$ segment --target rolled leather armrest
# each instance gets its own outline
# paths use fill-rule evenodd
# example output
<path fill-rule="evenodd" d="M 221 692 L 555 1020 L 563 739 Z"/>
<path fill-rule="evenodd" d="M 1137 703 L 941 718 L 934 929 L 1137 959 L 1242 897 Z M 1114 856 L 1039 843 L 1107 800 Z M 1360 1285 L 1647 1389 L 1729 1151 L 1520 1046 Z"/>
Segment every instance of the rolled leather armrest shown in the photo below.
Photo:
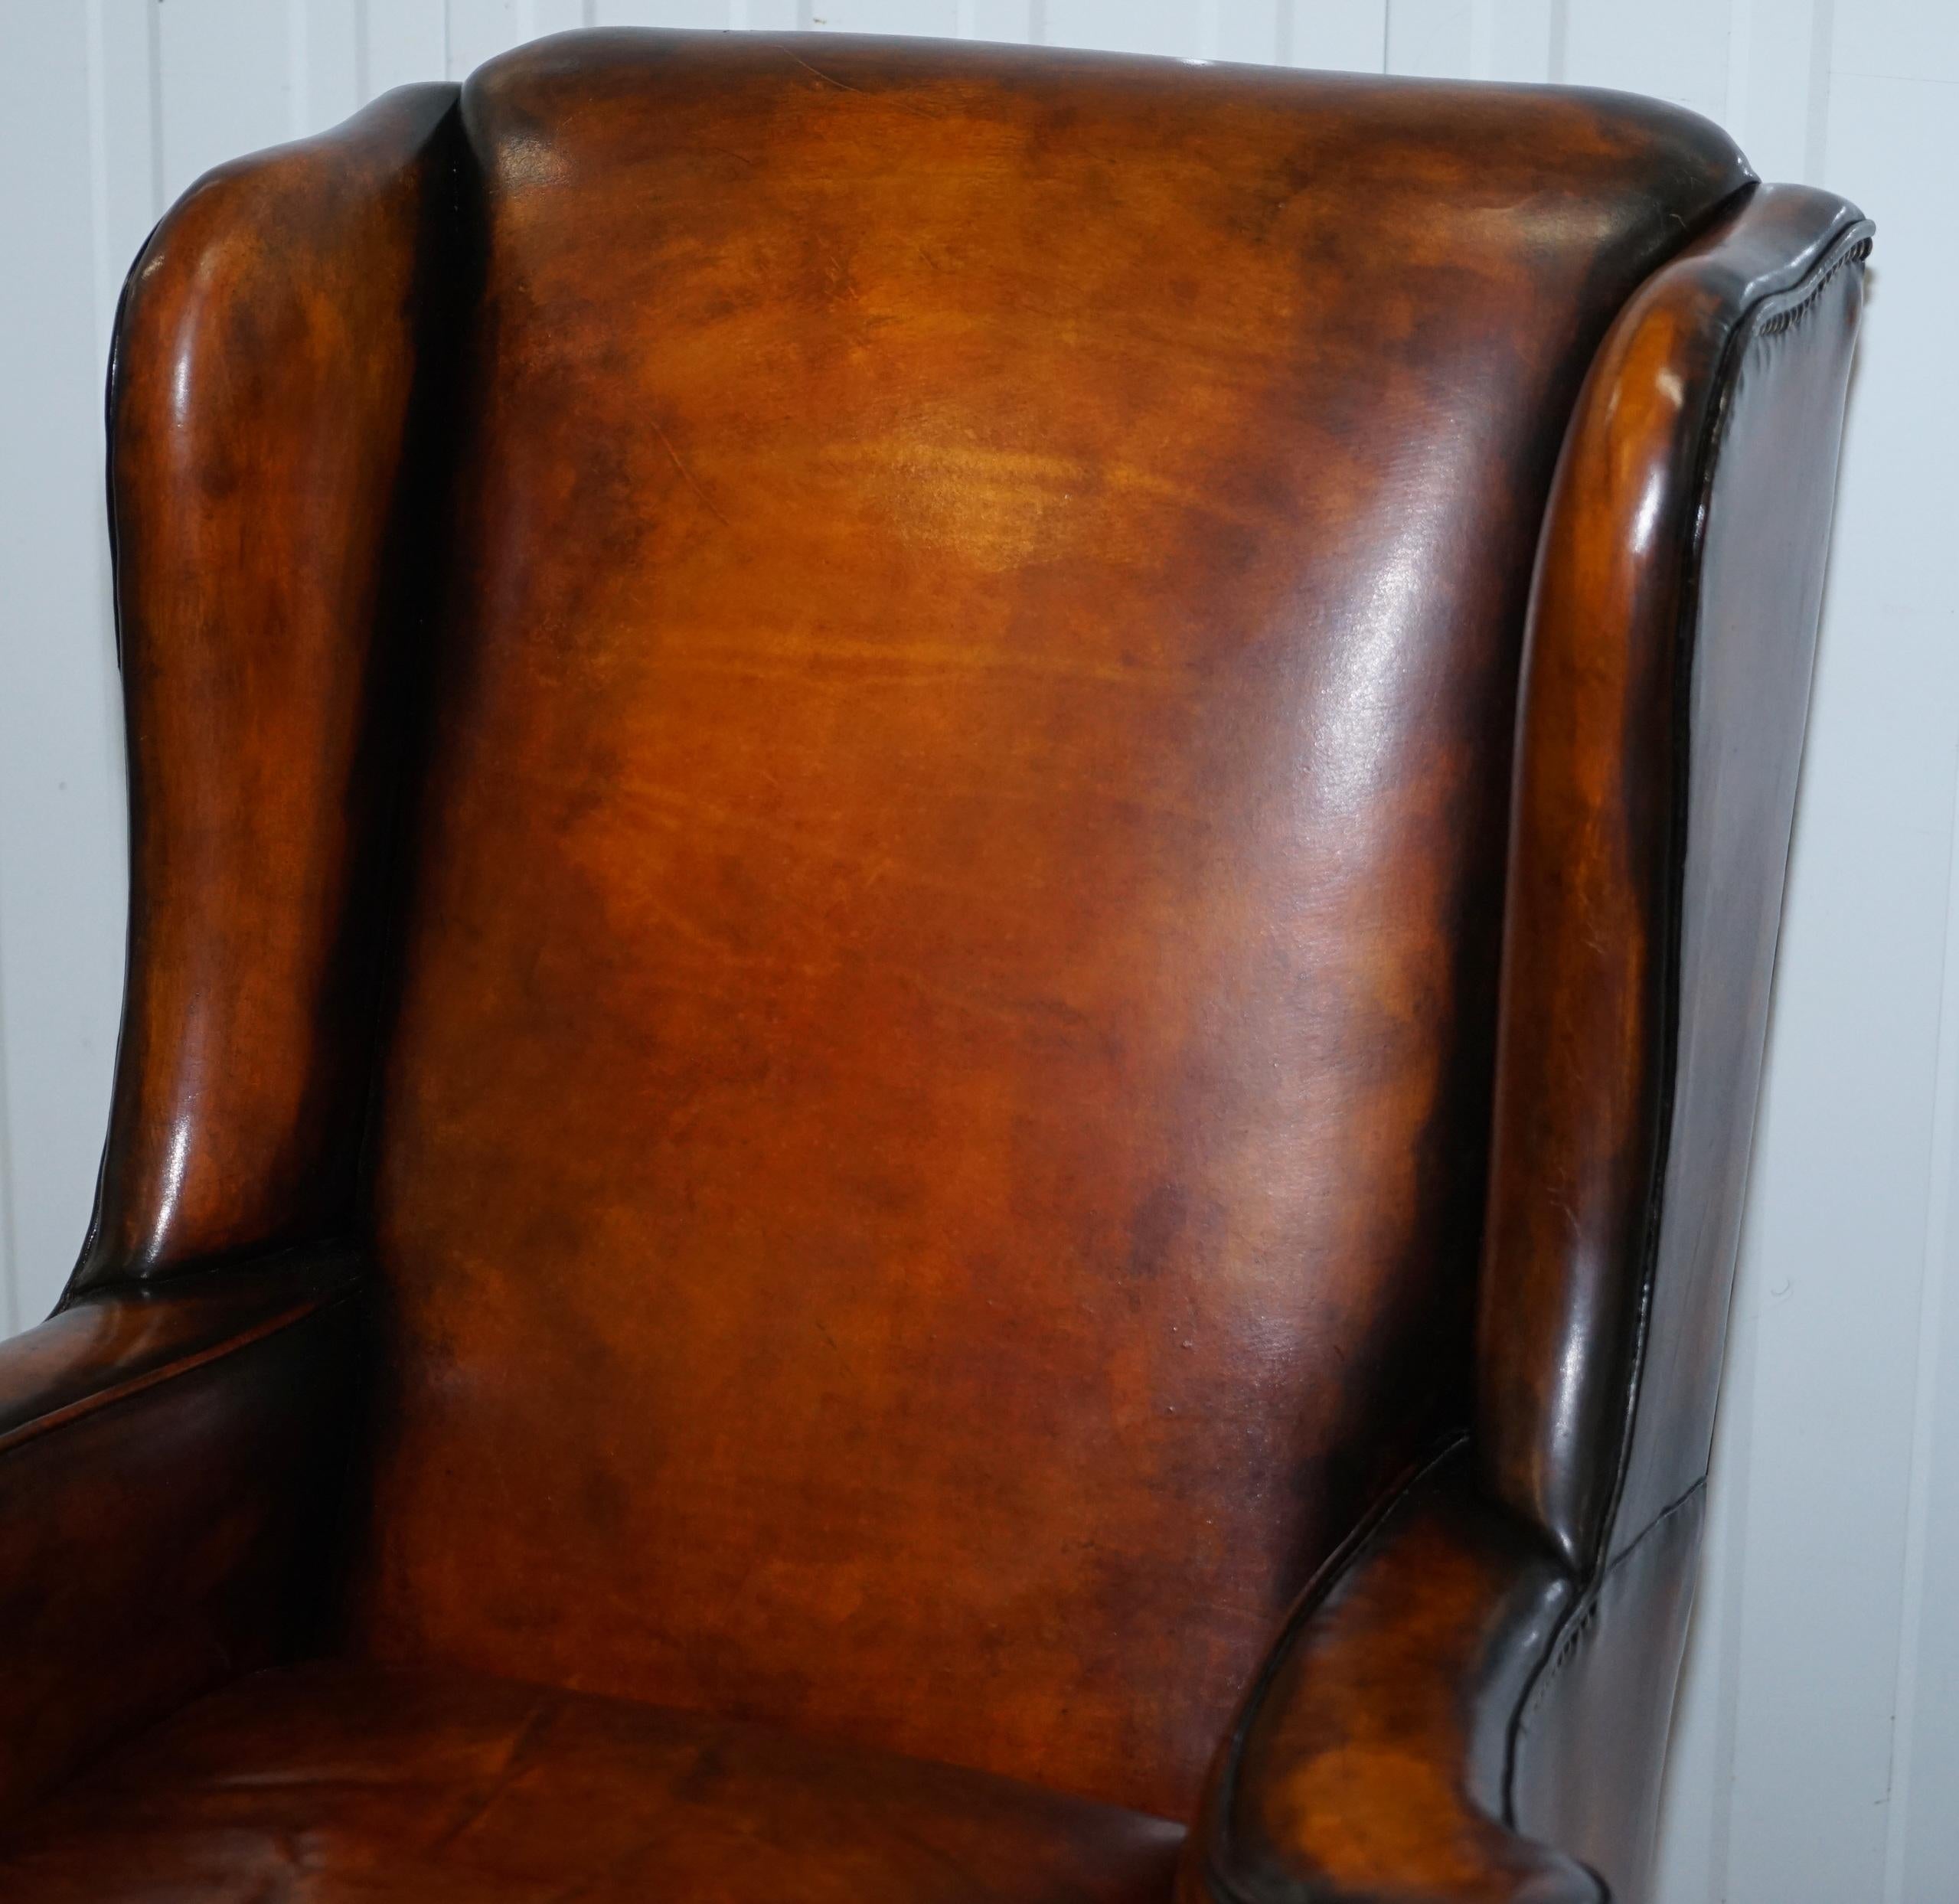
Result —
<path fill-rule="evenodd" d="M 34 1799 L 102 1748 L 222 1680 L 286 1654 L 302 1644 L 338 1518 L 340 1483 L 350 1445 L 360 1264 L 349 1252 L 312 1249 L 145 1285 L 105 1287 L 65 1306 L 47 1321 L 0 1346 L 0 1814 Z"/>
<path fill-rule="evenodd" d="M 1517 1519 L 1479 1495 L 1466 1449 L 1457 1445 L 1428 1468 L 1322 1570 L 1294 1612 L 1221 1749 L 1180 1876 L 1179 1904 L 1603 1904 L 1605 1887 L 1585 1865 L 1513 1826 L 1509 1793 L 1513 1742 L 1528 1703 L 1580 1597 L 1579 1583 Z"/>

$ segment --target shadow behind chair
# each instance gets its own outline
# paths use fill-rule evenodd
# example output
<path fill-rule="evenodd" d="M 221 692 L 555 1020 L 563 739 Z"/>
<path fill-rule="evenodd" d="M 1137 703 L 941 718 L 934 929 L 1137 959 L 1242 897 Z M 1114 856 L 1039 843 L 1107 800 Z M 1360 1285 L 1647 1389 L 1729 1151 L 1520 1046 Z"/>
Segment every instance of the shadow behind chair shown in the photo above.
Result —
<path fill-rule="evenodd" d="M 513 1898 L 1571 1900 L 1640 1897 L 1691 1579 L 1867 225 L 1824 194 L 1762 185 L 1704 122 L 1631 98 L 871 42 L 602 32 L 554 38 L 206 178 L 168 217 L 132 274 L 111 384 L 112 508 L 131 755 L 134 877 L 128 1004 L 96 1220 L 57 1315 L 0 1350 L 0 1791 L 12 1811 L 0 1879 L 19 1898 Z"/>

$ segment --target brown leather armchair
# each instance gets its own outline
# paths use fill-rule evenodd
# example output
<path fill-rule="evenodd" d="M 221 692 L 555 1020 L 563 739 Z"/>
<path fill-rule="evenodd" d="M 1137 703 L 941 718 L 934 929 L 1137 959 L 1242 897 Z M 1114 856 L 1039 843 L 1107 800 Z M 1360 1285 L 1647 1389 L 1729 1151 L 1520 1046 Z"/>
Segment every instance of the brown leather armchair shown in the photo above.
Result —
<path fill-rule="evenodd" d="M 111 374 L 112 512 L 131 759 L 133 891 L 127 1008 L 96 1217 L 58 1314 L 0 1350 L 0 1893 L 15 1899 L 1350 1901 L 1641 1898 L 1699 1526 L 1867 224 L 1822 192 L 1761 185 L 1712 126 L 1639 99 L 864 41 L 598 32 L 552 39 L 206 178 L 165 219 L 131 276 Z"/>

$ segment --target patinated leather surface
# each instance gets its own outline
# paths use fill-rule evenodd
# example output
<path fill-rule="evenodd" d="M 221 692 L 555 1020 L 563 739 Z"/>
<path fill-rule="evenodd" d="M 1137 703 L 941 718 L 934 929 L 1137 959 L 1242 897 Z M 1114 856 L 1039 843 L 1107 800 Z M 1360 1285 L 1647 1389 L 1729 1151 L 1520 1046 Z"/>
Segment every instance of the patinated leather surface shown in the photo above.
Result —
<path fill-rule="evenodd" d="M 128 976 L 113 1104 L 94 1222 L 76 1277 L 81 1286 L 162 1274 L 273 1244 L 343 1233 L 352 1224 L 401 773 L 402 733 L 425 618 L 445 381 L 460 284 L 450 131 L 455 88 L 405 87 L 322 138 L 217 168 L 179 201 L 145 247 L 125 289 L 109 398 L 111 524 L 129 755 L 132 883 Z"/>
<path fill-rule="evenodd" d="M 1608 337 L 1579 406 L 1550 506 L 1526 644 L 1478 1399 L 1471 1447 L 1436 1470 L 1308 1595 L 1219 1756 L 1181 1880 L 1190 1900 L 1637 1904 L 1646 1899 L 1667 1729 L 1692 1594 L 1716 1380 L 1757 1084 L 1847 376 L 1870 227 L 1839 199 L 1803 188 L 1759 188 L 1642 288 Z"/>
<path fill-rule="evenodd" d="M 1840 198 L 1801 187 L 1763 187 L 1652 279 L 1613 330 L 1575 418 L 1549 517 L 1525 661 L 1489 1223 L 1484 1245 L 1477 1428 L 1480 1456 L 1490 1491 L 1541 1527 L 1578 1568 L 1623 1550 L 1705 1475 L 1761 1066 L 1845 399 L 1869 227 Z"/>
<path fill-rule="evenodd" d="M 1168 1897 L 1182 1827 L 997 1778 L 872 1753 L 843 1751 L 754 1727 L 501 1681 L 328 1665 L 253 1676 L 193 1707 L 76 1784 L 0 1847 L 0 1895 L 49 1904 L 1160 1904 Z"/>
<path fill-rule="evenodd" d="M 1309 1591 L 1248 1700 L 1213 1779 L 1180 1876 L 1180 1904 L 1606 1904 L 1604 1888 L 1572 1857 L 1517 1833 L 1507 1823 L 1510 1746 L 1514 1722 L 1579 1595 L 1577 1584 L 1526 1527 L 1480 1495 L 1467 1451 L 1458 1446 L 1425 1471 Z"/>
<path fill-rule="evenodd" d="M 1745 178 L 1732 148 L 1704 122 L 1644 103 L 991 51 L 619 34 L 555 40 L 492 64 L 464 89 L 484 260 L 403 1008 L 380 1109 L 377 1218 L 391 1345 L 358 1643 L 375 1651 L 787 1723 L 1184 1813 L 1222 1723 L 1285 1603 L 1460 1394 L 1478 1225 L 1517 648 L 1543 495 L 1591 348 L 1637 281 Z"/>
<path fill-rule="evenodd" d="M 0 1470 L 27 1532 L 0 1559 L 0 1802 L 18 1801 L 198 1692 L 330 1634 L 347 1660 L 198 1709 L 23 1827 L 10 1896 L 388 1897 L 524 1896 L 1161 1897 L 1202 1769 L 1222 1736 L 1187 1893 L 1523 1904 L 1637 1893 L 1696 1522 L 1862 238 L 1822 194 L 1763 190 L 1703 122 L 1634 100 L 870 42 L 602 33 L 557 40 L 220 173 L 165 220 L 132 281 L 111 395 L 112 497 L 132 746 L 131 988 L 100 1207 L 67 1314 L 0 1358 Z M 377 1269 L 376 1335 L 309 1283 L 341 1236 Z M 1344 1546 L 1446 1422 L 1468 1448 Z M 343 1542 L 338 1484 L 358 1455 L 358 1532 Z M 192 1270 L 250 1259 L 243 1295 Z"/>
<path fill-rule="evenodd" d="M 299 1252 L 257 1269 L 185 1276 L 154 1293 L 116 1291 L 93 1296 L 0 1347 L 0 1814 L 9 1814 L 58 1782 L 83 1759 L 232 1675 L 319 1637 L 348 1462 L 356 1385 L 355 1266 L 344 1252 Z M 0 1883 L 0 1896 L 32 1898 Z"/>

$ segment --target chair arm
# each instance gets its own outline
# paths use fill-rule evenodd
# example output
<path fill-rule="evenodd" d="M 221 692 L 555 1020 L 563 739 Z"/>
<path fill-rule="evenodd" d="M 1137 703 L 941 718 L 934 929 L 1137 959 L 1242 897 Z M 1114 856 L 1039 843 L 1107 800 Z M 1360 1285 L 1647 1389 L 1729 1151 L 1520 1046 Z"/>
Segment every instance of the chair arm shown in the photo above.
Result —
<path fill-rule="evenodd" d="M 347 1252 L 308 1250 L 144 1285 L 102 1288 L 0 1347 L 0 1813 L 31 1801 L 99 1749 L 216 1684 L 286 1654 L 304 1640 L 338 1513 L 339 1483 L 350 1442 L 360 1263 Z"/>
<path fill-rule="evenodd" d="M 1509 1761 L 1526 1701 L 1580 1595 L 1579 1583 L 1513 1517 L 1477 1497 L 1468 1452 L 1458 1445 L 1432 1465 L 1321 1571 L 1287 1625 L 1219 1752 L 1180 1875 L 1179 1904 L 1603 1904 L 1606 1890 L 1589 1870 L 1561 1852 L 1521 1834 L 1507 1821 Z"/>

